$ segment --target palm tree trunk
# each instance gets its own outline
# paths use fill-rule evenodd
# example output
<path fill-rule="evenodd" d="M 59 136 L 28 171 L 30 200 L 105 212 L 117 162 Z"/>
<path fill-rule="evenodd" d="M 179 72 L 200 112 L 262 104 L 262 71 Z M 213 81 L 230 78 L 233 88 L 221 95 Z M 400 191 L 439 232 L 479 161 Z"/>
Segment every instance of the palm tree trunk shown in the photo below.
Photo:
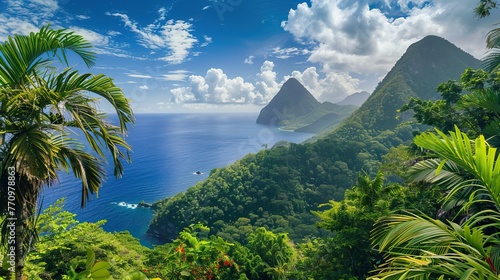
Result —
<path fill-rule="evenodd" d="M 25 203 L 23 199 L 19 199 L 16 211 L 16 221 L 15 252 L 15 280 L 23 280 L 24 259 L 25 251 L 24 247 L 25 235 L 26 222 L 25 222 L 28 218 L 27 211 Z"/>
<path fill-rule="evenodd" d="M 28 179 L 23 176 L 20 176 L 16 190 L 16 206 L 15 213 L 16 221 L 15 234 L 16 232 L 15 241 L 15 280 L 23 280 L 24 261 L 29 249 L 27 243 L 35 232 L 34 218 L 40 187 L 37 185 L 33 185 Z"/>

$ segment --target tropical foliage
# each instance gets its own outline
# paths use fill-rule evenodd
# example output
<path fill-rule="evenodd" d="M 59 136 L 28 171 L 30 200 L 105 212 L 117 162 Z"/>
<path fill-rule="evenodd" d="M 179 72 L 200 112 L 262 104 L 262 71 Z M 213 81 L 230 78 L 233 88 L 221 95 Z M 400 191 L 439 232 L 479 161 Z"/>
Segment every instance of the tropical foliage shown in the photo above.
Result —
<path fill-rule="evenodd" d="M 442 99 L 434 101 L 415 98 L 411 98 L 409 103 L 405 104 L 399 112 L 404 112 L 410 110 L 414 112 L 413 116 L 416 122 L 438 128 L 443 131 L 453 131 L 455 126 L 459 127 L 471 137 L 476 137 L 481 134 L 485 135 L 492 144 L 500 144 L 500 139 L 497 139 L 500 129 L 497 121 L 500 117 L 500 100 L 497 93 L 500 89 L 500 71 L 488 73 L 483 70 L 475 70 L 468 68 L 461 76 L 460 82 L 450 80 L 438 86 L 438 91 L 441 95 Z"/>
<path fill-rule="evenodd" d="M 487 54 L 483 59 L 483 67 L 487 72 L 492 72 L 500 70 L 500 28 L 494 28 L 487 34 L 486 41 L 486 47 L 490 50 Z M 482 18 L 490 15 L 491 9 L 497 8 L 498 1 L 492 0 L 481 0 L 475 9 L 476 15 Z"/>
<path fill-rule="evenodd" d="M 445 203 L 454 197 L 454 194 L 467 190 L 469 197 L 460 207 L 459 212 L 466 214 L 466 219 L 460 222 L 449 221 L 445 222 L 428 217 L 411 214 L 392 215 L 381 219 L 374 232 L 373 238 L 380 251 L 385 254 L 386 262 L 379 270 L 377 275 L 372 279 L 429 279 L 441 276 L 457 278 L 465 276 L 469 279 L 496 279 L 498 275 L 500 241 L 496 233 L 500 230 L 499 220 L 500 216 L 500 191 L 499 187 L 500 171 L 499 157 L 496 148 L 489 146 L 482 135 L 471 141 L 466 134 L 456 128 L 455 132 L 450 132 L 450 137 L 437 130 L 438 135 L 426 133 L 416 137 L 415 142 L 418 146 L 431 151 L 441 162 L 437 168 L 435 176 L 439 176 L 442 167 L 447 161 L 451 161 L 470 175 L 471 179 L 459 181 L 448 185 L 448 194 Z"/>
<path fill-rule="evenodd" d="M 450 81 L 437 87 L 442 99 L 435 101 L 422 101 L 439 97 L 434 90 L 438 82 L 455 77 L 475 60 L 439 38 L 431 36 L 412 46 L 364 105 L 334 132 L 303 145 L 285 143 L 247 157 L 227 167 L 213 170 L 207 180 L 182 193 L 154 204 L 156 214 L 149 231 L 172 241 L 152 249 L 144 247 L 127 232 L 109 233 L 101 229 L 104 222 L 80 223 L 57 202 L 34 220 L 36 200 L 40 188 L 51 185 L 59 171 L 71 171 L 82 180 L 82 207 L 90 194 L 97 192 L 103 177 L 102 159 L 106 150 L 110 151 L 117 177 L 121 174 L 128 146 L 122 138 L 133 116 L 127 101 L 108 77 L 81 74 L 69 68 L 59 72 L 49 66 L 55 61 L 67 66 L 66 51 L 74 51 L 89 67 L 95 61 L 90 46 L 80 37 L 64 30 L 54 31 L 47 27 L 29 36 L 15 36 L 0 47 L 4 55 L 0 60 L 0 153 L 3 184 L 15 177 L 20 205 L 25 206 L 24 221 L 17 230 L 24 233 L 34 229 L 41 235 L 38 243 L 29 243 L 31 251 L 26 257 L 25 274 L 29 279 L 63 279 L 96 278 L 101 271 L 103 278 L 126 279 L 333 279 L 498 279 L 500 264 L 500 243 L 498 239 L 500 215 L 500 167 L 498 155 L 500 72 L 468 69 L 458 82 Z M 119 125 L 113 127 L 95 107 L 96 96 L 108 101 L 117 109 Z M 415 150 L 405 146 L 422 125 L 437 127 L 436 134 L 427 132 L 415 137 Z M 88 154 L 68 129 L 81 131 L 93 152 Z M 477 12 L 487 16 L 497 1 L 480 1 Z M 1 206 L 8 205 L 9 189 L 0 188 Z M 488 38 L 494 51 L 497 47 L 498 31 L 493 30 Z M 412 110 L 416 121 L 412 126 L 395 126 L 410 119 Z M 424 56 L 422 45 L 435 49 L 431 57 Z M 395 118 L 397 109 L 406 102 L 399 120 Z M 0 221 L 10 215 L 2 208 Z M 430 62 L 436 72 L 424 71 Z M 15 167 L 16 172 L 9 177 L 9 167 Z"/>
<path fill-rule="evenodd" d="M 89 67 L 95 63 L 95 55 L 89 43 L 81 36 L 65 30 L 53 30 L 48 25 L 28 36 L 16 35 L 9 37 L 7 41 L 0 45 L 0 182 L 0 215 L 14 216 L 17 220 L 15 240 L 16 254 L 16 279 L 22 279 L 23 260 L 31 245 L 38 197 L 42 188 L 51 185 L 57 180 L 59 171 L 71 172 L 82 181 L 81 194 L 81 206 L 84 207 L 90 195 L 96 193 L 105 178 L 104 166 L 106 149 L 110 154 L 115 168 L 114 175 L 119 178 L 123 171 L 122 160 L 127 158 L 127 152 L 130 148 L 123 137 L 127 130 L 127 124 L 133 121 L 131 108 L 121 89 L 115 86 L 112 79 L 103 75 L 81 74 L 69 67 L 59 72 L 53 67 L 56 62 L 68 67 L 67 52 L 73 52 Z M 96 109 L 100 99 L 110 103 L 116 111 L 119 124 L 114 126 L 107 119 L 107 115 Z M 71 132 L 82 132 L 93 153 L 87 151 Z M 7 230 L 7 224 L 3 223 L 2 232 L 4 236 Z"/>

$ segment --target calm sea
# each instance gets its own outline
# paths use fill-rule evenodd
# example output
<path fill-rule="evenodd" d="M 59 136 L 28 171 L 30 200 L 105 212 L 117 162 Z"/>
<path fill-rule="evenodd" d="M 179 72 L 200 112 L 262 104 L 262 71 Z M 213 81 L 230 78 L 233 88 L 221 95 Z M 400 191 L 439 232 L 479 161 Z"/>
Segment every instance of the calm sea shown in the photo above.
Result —
<path fill-rule="evenodd" d="M 312 134 L 289 132 L 266 126 L 256 124 L 257 113 L 225 114 L 144 114 L 136 115 L 136 125 L 129 130 L 127 140 L 133 150 L 131 164 L 125 163 L 125 171 L 123 177 L 118 180 L 114 178 L 111 165 L 107 169 L 108 179 L 101 188 L 98 198 L 93 197 L 85 209 L 80 209 L 81 182 L 64 173 L 57 185 L 45 191 L 43 198 L 43 206 L 48 206 L 61 197 L 66 197 L 66 209 L 76 214 L 79 221 L 95 222 L 103 219 L 108 220 L 103 229 L 111 232 L 127 230 L 141 241 L 143 245 L 149 246 L 155 242 L 145 235 L 153 214 L 151 210 L 134 206 L 141 201 L 153 202 L 166 197 L 172 196 L 207 178 L 211 169 L 228 165 L 250 153 L 257 153 L 266 144 L 270 147 L 277 142 L 283 140 L 299 143 L 312 136 Z"/>

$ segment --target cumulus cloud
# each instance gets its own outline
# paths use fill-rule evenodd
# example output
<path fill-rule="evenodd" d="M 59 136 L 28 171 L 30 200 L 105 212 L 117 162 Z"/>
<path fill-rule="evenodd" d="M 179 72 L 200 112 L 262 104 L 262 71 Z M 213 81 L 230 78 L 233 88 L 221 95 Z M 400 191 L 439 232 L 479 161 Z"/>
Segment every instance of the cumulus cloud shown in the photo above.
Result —
<path fill-rule="evenodd" d="M 146 85 L 142 85 L 138 87 L 140 88 L 138 89 L 146 90 L 150 88 Z"/>
<path fill-rule="evenodd" d="M 224 73 L 222 69 L 211 68 L 206 72 L 205 76 L 193 75 L 189 76 L 189 85 L 184 87 L 179 87 L 169 90 L 173 95 L 173 102 L 178 103 L 203 103 L 226 104 L 253 104 L 260 105 L 267 104 L 277 93 L 285 81 L 292 77 L 297 79 L 317 98 L 321 101 L 327 101 L 336 102 L 341 100 L 347 95 L 357 91 L 359 80 L 352 78 L 346 73 L 318 73 L 315 67 L 308 68 L 302 72 L 298 71 L 294 71 L 289 75 L 279 78 L 274 70 L 275 64 L 271 61 L 266 60 L 262 65 L 253 82 L 246 81 L 241 77 L 230 78 Z"/>
<path fill-rule="evenodd" d="M 250 83 L 244 81 L 242 77 L 228 78 L 227 75 L 220 69 L 212 68 L 207 71 L 205 76 L 191 75 L 189 78 L 189 86 L 172 89 L 171 92 L 173 94 L 175 103 L 195 102 L 202 103 L 223 103 L 227 104 L 250 103 L 254 103 L 255 101 L 254 86 Z"/>
<path fill-rule="evenodd" d="M 193 26 L 189 21 L 168 19 L 170 20 L 164 21 L 166 10 L 164 9 L 159 9 L 160 17 L 155 22 L 144 27 L 139 26 L 138 23 L 130 19 L 128 15 L 121 13 L 108 13 L 108 15 L 118 17 L 122 20 L 126 27 L 138 35 L 138 43 L 144 47 L 156 51 L 165 51 L 165 55 L 158 59 L 173 64 L 179 64 L 185 61 L 188 57 L 192 49 L 199 40 L 192 34 Z M 204 40 L 208 43 L 211 38 L 207 36 Z"/>
<path fill-rule="evenodd" d="M 207 71 L 205 76 L 193 75 L 189 76 L 189 86 L 172 89 L 171 92 L 174 96 L 173 101 L 177 103 L 205 103 L 228 104 L 267 104 L 278 91 L 280 87 L 276 80 L 276 72 L 273 71 L 274 63 L 270 61 L 265 61 L 261 67 L 260 71 L 256 76 L 254 83 L 248 82 L 241 77 L 230 78 L 220 69 L 212 68 Z"/>
<path fill-rule="evenodd" d="M 265 60 L 260 69 L 260 73 L 255 76 L 257 76 L 255 84 L 257 95 L 261 103 L 266 103 L 270 101 L 279 90 L 281 85 L 277 81 L 277 74 L 274 70 L 275 64 L 271 61 Z"/>
<path fill-rule="evenodd" d="M 323 75 L 317 72 L 316 67 L 309 67 L 302 72 L 298 71 L 293 71 L 291 75 L 284 78 L 286 80 L 291 77 L 295 78 L 299 81 L 320 101 L 339 102 L 347 96 L 359 90 L 358 87 L 360 82 L 359 79 L 354 78 L 345 72 L 328 72 Z"/>
<path fill-rule="evenodd" d="M 297 41 L 315 46 L 309 56 L 308 61 L 322 65 L 324 71 L 328 72 L 368 74 L 379 76 L 385 75 L 404 52 L 409 45 L 430 34 L 439 35 L 462 47 L 467 51 L 479 57 L 484 53 L 484 37 L 494 19 L 485 19 L 479 25 L 473 13 L 475 1 L 454 1 L 440 0 L 428 1 L 418 0 L 414 1 L 400 0 L 385 1 L 386 5 L 383 9 L 374 8 L 370 3 L 374 1 L 324 0 L 311 0 L 311 4 L 304 3 L 298 4 L 296 8 L 289 11 L 288 19 L 281 24 L 283 29 L 291 33 Z M 396 12 L 403 13 L 401 17 L 392 17 Z"/>

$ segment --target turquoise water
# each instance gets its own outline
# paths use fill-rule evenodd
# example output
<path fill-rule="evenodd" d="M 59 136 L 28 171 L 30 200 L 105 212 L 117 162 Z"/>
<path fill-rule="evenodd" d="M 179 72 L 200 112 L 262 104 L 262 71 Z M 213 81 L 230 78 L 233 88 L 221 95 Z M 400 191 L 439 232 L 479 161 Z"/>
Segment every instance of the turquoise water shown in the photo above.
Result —
<path fill-rule="evenodd" d="M 82 222 L 86 221 L 91 222 L 106 219 L 105 230 L 113 232 L 127 230 L 141 241 L 143 245 L 149 246 L 154 242 L 146 234 L 149 223 L 153 215 L 150 209 L 134 206 L 141 201 L 151 202 L 174 195 L 207 178 L 211 169 L 228 165 L 248 154 L 258 152 L 265 143 L 270 147 L 276 142 L 283 140 L 299 143 L 312 136 L 311 134 L 290 132 L 255 124 L 257 114 L 243 113 L 241 114 L 148 114 L 136 115 L 136 125 L 129 131 L 127 139 L 133 150 L 132 163 L 124 165 L 125 169 L 123 177 L 118 180 L 114 178 L 111 165 L 107 169 L 108 179 L 101 188 L 98 199 L 93 196 L 85 209 L 80 209 L 81 185 L 79 181 L 66 174 L 62 175 L 57 185 L 45 191 L 42 204 L 46 207 L 61 197 L 66 197 L 66 209 L 77 214 L 77 219 Z M 198 170 L 201 174 L 197 175 Z"/>

